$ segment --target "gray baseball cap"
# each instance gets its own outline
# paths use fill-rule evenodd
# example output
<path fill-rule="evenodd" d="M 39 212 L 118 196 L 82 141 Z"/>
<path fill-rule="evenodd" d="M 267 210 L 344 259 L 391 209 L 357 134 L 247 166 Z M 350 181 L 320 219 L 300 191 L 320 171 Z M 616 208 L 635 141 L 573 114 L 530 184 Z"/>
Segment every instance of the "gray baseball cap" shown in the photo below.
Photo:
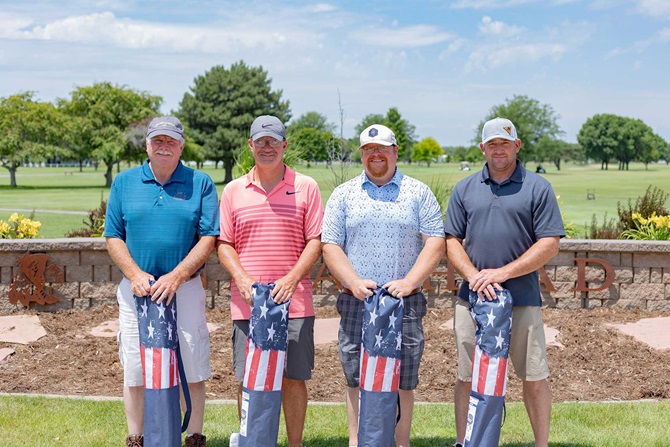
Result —
<path fill-rule="evenodd" d="M 179 119 L 173 116 L 161 116 L 153 119 L 148 126 L 147 135 L 148 138 L 152 138 L 162 134 L 178 140 L 184 140 L 184 129 Z"/>
<path fill-rule="evenodd" d="M 286 132 L 284 125 L 277 117 L 269 115 L 262 115 L 255 119 L 251 126 L 250 133 L 250 137 L 253 142 L 260 138 L 266 136 L 274 138 L 281 141 L 285 140 Z"/>

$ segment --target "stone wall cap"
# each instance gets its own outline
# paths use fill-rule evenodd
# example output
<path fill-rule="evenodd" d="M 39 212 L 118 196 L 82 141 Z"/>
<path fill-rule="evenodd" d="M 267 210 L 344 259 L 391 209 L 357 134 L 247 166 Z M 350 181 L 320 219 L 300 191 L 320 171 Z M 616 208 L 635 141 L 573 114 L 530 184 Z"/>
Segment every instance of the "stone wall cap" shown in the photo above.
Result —
<path fill-rule="evenodd" d="M 670 253 L 670 241 L 649 241 L 597 239 L 564 239 L 560 240 L 560 249 L 564 251 L 585 252 L 609 252 L 614 251 L 618 252 L 639 253 Z"/>
<path fill-rule="evenodd" d="M 0 252 L 22 252 L 29 251 L 33 252 L 46 251 L 66 251 L 89 250 L 107 250 L 106 238 L 91 237 L 89 238 L 68 238 L 46 239 L 0 239 Z"/>

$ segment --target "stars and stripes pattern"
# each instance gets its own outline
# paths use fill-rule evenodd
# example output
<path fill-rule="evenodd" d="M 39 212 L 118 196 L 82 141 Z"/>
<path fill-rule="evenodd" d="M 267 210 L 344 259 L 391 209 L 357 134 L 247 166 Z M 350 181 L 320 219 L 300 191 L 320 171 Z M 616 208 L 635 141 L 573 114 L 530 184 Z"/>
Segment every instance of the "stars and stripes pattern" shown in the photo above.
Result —
<path fill-rule="evenodd" d="M 367 391 L 381 392 L 398 391 L 400 376 L 400 360 L 402 341 L 403 300 L 395 298 L 384 289 L 378 288 L 372 296 L 365 299 L 363 315 L 362 335 L 362 351 L 360 369 L 360 382 L 361 388 Z"/>
<path fill-rule="evenodd" d="M 496 290 L 496 299 L 492 301 L 481 300 L 476 293 L 471 292 L 469 297 L 471 314 L 476 323 L 476 344 L 473 362 L 473 376 L 469 402 L 468 416 L 464 443 L 465 447 L 497 447 L 499 443 L 507 379 L 508 358 L 511 332 L 513 303 L 512 297 L 508 290 Z"/>
<path fill-rule="evenodd" d="M 495 396 L 504 396 L 506 391 L 507 379 L 508 359 L 512 319 L 512 299 L 508 290 L 497 290 L 497 298 L 493 302 L 480 299 L 476 293 L 471 293 L 470 298 L 472 316 L 476 323 L 476 345 L 473 363 L 473 372 L 472 389 L 481 394 Z"/>
<path fill-rule="evenodd" d="M 165 389 L 179 385 L 179 379 L 177 349 L 178 344 L 176 299 L 172 299 L 170 304 L 166 306 L 163 302 L 159 304 L 151 301 L 151 296 L 145 297 L 136 297 L 140 339 L 140 352 L 145 384 L 145 389 Z"/>
<path fill-rule="evenodd" d="M 255 283 L 252 288 L 252 298 L 254 305 L 250 316 L 244 379 L 243 386 L 251 390 L 262 391 L 272 391 L 281 390 L 282 386 L 288 339 L 288 315 L 289 303 L 275 304 L 269 294 L 275 284 L 267 285 L 260 283 Z"/>
<path fill-rule="evenodd" d="M 404 313 L 404 301 L 390 295 L 386 289 L 376 288 L 372 296 L 365 298 L 363 309 L 362 340 L 360 371 L 359 419 L 358 434 L 358 445 L 362 447 L 393 447 L 394 443 L 394 436 L 398 403 L 398 392 L 400 376 L 402 337 L 402 321 Z"/>
<path fill-rule="evenodd" d="M 250 317 L 245 368 L 245 375 L 243 380 L 240 428 L 238 441 L 240 447 L 272 447 L 277 445 L 282 397 L 283 376 L 288 342 L 289 303 L 275 304 L 271 296 L 274 284 L 254 283 L 252 287 L 252 298 L 253 306 Z"/>
<path fill-rule="evenodd" d="M 181 447 L 181 433 L 186 429 L 190 416 L 190 399 L 183 370 L 181 367 L 181 378 L 187 410 L 182 425 L 181 417 L 179 383 L 180 385 L 180 363 L 178 347 L 177 316 L 176 295 L 166 306 L 165 301 L 158 303 L 151 300 L 151 296 L 139 297 L 135 296 L 137 310 L 141 360 L 144 379 L 144 447 Z"/>

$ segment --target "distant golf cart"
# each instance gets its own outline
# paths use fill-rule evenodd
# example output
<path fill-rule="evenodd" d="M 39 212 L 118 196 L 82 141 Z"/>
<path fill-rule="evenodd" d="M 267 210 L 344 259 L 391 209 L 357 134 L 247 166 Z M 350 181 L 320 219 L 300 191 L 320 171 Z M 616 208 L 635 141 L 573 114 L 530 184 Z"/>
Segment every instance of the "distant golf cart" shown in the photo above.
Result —
<path fill-rule="evenodd" d="M 460 164 L 460 171 L 470 171 L 471 169 L 469 162 L 465 161 L 461 161 Z"/>

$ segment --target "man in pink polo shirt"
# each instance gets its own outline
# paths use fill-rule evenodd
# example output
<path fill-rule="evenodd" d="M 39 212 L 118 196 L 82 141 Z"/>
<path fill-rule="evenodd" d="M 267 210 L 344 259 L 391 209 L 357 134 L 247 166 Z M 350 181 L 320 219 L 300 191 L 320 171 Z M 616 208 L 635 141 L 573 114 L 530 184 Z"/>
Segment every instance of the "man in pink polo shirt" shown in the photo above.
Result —
<path fill-rule="evenodd" d="M 308 400 L 306 382 L 310 378 L 314 364 L 314 312 L 309 271 L 321 255 L 320 239 L 323 207 L 317 183 L 310 177 L 296 173 L 282 162 L 287 145 L 285 127 L 277 117 L 265 115 L 257 117 L 251 127 L 248 143 L 256 164 L 248 174 L 231 182 L 224 188 L 220 206 L 221 215 L 220 234 L 217 244 L 218 259 L 231 275 L 231 313 L 233 321 L 233 359 L 236 378 L 240 385 L 238 395 L 238 411 L 240 407 L 245 358 L 246 340 L 248 335 L 251 299 L 251 287 L 254 282 L 275 283 L 272 295 L 276 304 L 291 300 L 289 315 L 289 336 L 283 388 L 283 405 L 289 447 L 302 446 L 302 436 Z"/>

